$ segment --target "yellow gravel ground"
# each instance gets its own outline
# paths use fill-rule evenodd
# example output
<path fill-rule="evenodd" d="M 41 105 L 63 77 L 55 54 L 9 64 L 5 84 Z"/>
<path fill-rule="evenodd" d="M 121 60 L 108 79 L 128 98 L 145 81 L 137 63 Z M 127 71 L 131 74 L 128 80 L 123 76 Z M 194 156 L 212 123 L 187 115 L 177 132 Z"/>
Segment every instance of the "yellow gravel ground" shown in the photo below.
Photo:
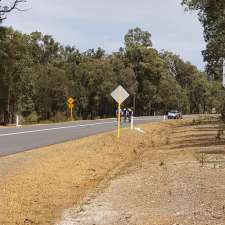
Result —
<path fill-rule="evenodd" d="M 224 134 L 219 139 L 217 133 L 218 125 L 205 122 L 197 125 L 183 124 L 177 124 L 177 126 L 171 126 L 169 132 L 166 126 L 162 133 L 157 128 L 153 134 L 148 133 L 144 135 L 148 143 L 144 142 L 142 144 L 144 151 L 141 151 L 134 163 L 128 167 L 124 168 L 120 174 L 109 182 L 107 186 L 101 185 L 94 192 L 90 194 L 79 204 L 77 204 L 63 212 L 63 217 L 57 223 L 57 225 L 148 225 L 225 225 L 225 191 L 224 187 L 225 173 L 225 152 L 224 147 L 225 143 Z M 149 130 L 147 125 L 143 129 Z M 149 141 L 153 143 L 150 146 Z"/>
<path fill-rule="evenodd" d="M 147 134 L 142 134 L 135 131 L 131 131 L 127 129 L 123 129 L 121 139 L 117 140 L 114 132 L 86 138 L 79 140 L 34 150 L 19 154 L 1 158 L 0 163 L 0 225 L 38 224 L 42 225 L 54 223 L 64 209 L 69 207 L 77 203 L 101 182 L 108 180 L 120 172 L 125 167 L 131 164 L 142 153 L 167 141 L 167 136 L 162 134 L 169 132 L 171 126 L 175 126 L 174 122 L 170 123 L 156 123 L 142 126 Z"/>
<path fill-rule="evenodd" d="M 122 130 L 121 140 L 116 139 L 115 132 L 103 134 L 65 143 L 26 152 L 6 157 L 0 158 L 0 225 L 48 225 L 60 220 L 64 210 L 72 207 L 81 204 L 83 199 L 96 190 L 96 187 L 107 185 L 110 180 L 130 168 L 134 167 L 134 174 L 137 173 L 137 181 L 144 173 L 150 178 L 149 185 L 158 182 L 159 187 L 155 190 L 156 196 L 161 196 L 157 193 L 164 192 L 165 184 L 160 185 L 161 177 L 167 177 L 163 181 L 168 178 L 179 180 L 181 177 L 183 183 L 189 185 L 192 181 L 188 179 L 194 177 L 199 167 L 198 162 L 195 167 L 191 166 L 192 162 L 198 160 L 200 165 L 202 158 L 201 151 L 205 151 L 203 160 L 207 169 L 201 169 L 202 177 L 196 179 L 205 179 L 206 173 L 208 177 L 216 178 L 217 170 L 207 172 L 211 166 L 219 166 L 222 174 L 223 170 L 220 165 L 207 164 L 207 160 L 216 160 L 209 154 L 208 156 L 207 152 L 216 149 L 220 150 L 224 148 L 224 143 L 215 139 L 216 133 L 216 129 L 214 125 L 189 126 L 190 121 L 172 121 L 168 122 L 155 123 L 142 125 L 141 127 L 145 132 L 144 134 L 126 129 Z M 163 218 L 159 216 L 146 219 L 147 224 L 169 224 L 174 220 L 162 214 Z M 183 200 L 176 197 L 179 195 L 172 195 L 174 198 L 170 210 L 176 209 L 176 202 Z M 177 187 L 171 186 L 167 197 L 170 198 L 171 194 Z M 154 203 L 165 205 L 164 200 L 166 200 L 162 198 Z M 209 185 L 204 183 L 205 191 Z M 179 173 L 174 172 L 172 176 L 170 171 L 179 171 Z M 177 192 L 184 193 L 178 187 Z M 170 185 L 169 179 L 166 185 Z M 192 186 L 186 188 L 192 190 Z M 148 186 L 145 191 L 150 190 Z M 164 167 L 171 170 L 164 170 Z M 217 158 L 217 154 L 212 156 Z M 218 194 L 218 199 L 222 198 Z M 205 199 L 211 198 L 203 196 Z M 154 166 L 154 163 L 160 167 Z M 140 198 L 140 203 L 143 202 Z M 219 181 L 215 180 L 214 183 Z"/>

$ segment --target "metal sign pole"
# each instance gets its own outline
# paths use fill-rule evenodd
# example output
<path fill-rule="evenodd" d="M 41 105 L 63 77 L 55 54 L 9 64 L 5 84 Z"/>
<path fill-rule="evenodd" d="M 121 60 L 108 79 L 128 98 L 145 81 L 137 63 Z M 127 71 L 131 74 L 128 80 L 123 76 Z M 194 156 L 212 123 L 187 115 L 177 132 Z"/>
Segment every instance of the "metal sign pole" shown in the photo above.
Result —
<path fill-rule="evenodd" d="M 73 121 L 73 108 L 71 106 L 70 110 L 71 116 L 71 121 Z"/>
<path fill-rule="evenodd" d="M 121 117 L 120 113 L 121 109 L 121 105 L 129 96 L 129 95 L 125 89 L 124 89 L 121 85 L 117 87 L 111 94 L 111 95 L 113 98 L 118 104 L 118 116 L 117 114 L 118 120 L 117 135 L 118 139 L 120 138 L 120 134 L 121 122 Z"/>

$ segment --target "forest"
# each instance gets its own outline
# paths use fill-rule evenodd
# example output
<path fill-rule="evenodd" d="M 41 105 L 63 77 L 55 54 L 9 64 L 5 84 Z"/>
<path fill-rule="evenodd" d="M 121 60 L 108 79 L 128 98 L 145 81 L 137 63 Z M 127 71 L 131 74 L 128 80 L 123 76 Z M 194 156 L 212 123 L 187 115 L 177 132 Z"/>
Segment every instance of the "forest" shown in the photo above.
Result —
<path fill-rule="evenodd" d="M 225 99 L 225 92 L 222 86 L 221 58 L 217 57 L 213 48 L 217 47 L 215 40 L 211 41 L 215 34 L 210 36 L 205 33 L 207 48 L 203 53 L 204 59 L 207 63 L 206 72 L 199 71 L 196 66 L 183 60 L 180 56 L 168 51 L 158 51 L 152 42 L 150 31 L 145 31 L 137 27 L 129 30 L 124 37 L 124 47 L 108 55 L 103 48 L 92 49 L 82 52 L 74 46 L 63 46 L 52 36 L 36 31 L 27 35 L 8 27 L 4 27 L 0 19 L 0 122 L 5 121 L 12 124 L 15 120 L 15 115 L 20 115 L 25 123 L 33 123 L 44 121 L 66 121 L 68 117 L 67 101 L 68 97 L 73 97 L 75 101 L 74 115 L 75 119 L 89 119 L 113 117 L 117 105 L 109 94 L 120 84 L 129 92 L 130 96 L 123 106 L 130 106 L 134 111 L 136 116 L 147 115 L 162 115 L 173 109 L 180 109 L 183 114 L 210 113 L 214 107 L 218 113 L 222 112 Z M 205 7 L 193 4 L 199 1 L 184 1 L 183 2 L 187 10 L 199 10 L 199 18 L 204 24 L 208 23 L 200 19 L 207 18 Z M 224 29 L 218 34 L 224 36 Z M 209 27 L 204 31 L 209 31 Z"/>

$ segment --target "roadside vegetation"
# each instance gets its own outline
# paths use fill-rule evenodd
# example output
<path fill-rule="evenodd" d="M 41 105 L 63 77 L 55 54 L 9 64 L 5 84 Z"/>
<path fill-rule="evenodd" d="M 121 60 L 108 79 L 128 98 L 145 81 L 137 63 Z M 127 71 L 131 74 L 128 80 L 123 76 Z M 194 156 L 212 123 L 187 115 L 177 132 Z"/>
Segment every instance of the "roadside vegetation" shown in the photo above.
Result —
<path fill-rule="evenodd" d="M 225 24 L 225 0 L 216 0 L 218 1 L 210 0 L 205 1 L 201 0 L 183 0 L 182 3 L 186 8 L 186 10 L 197 11 L 198 15 L 198 18 L 202 25 L 204 30 L 204 37 L 206 44 L 206 49 L 202 52 L 204 60 L 207 64 L 206 69 L 206 73 L 210 80 L 218 81 L 222 82 L 223 67 L 223 63 L 225 59 L 225 28 L 224 30 Z M 225 120 L 225 102 L 223 101 L 220 106 L 223 120 Z"/>
<path fill-rule="evenodd" d="M 137 28 L 129 30 L 124 39 L 124 47 L 111 54 L 107 54 L 102 48 L 90 49 L 82 53 L 74 46 L 63 46 L 51 36 L 36 32 L 27 35 L 1 25 L 0 31 L 0 118 L 10 123 L 15 122 L 15 114 L 20 115 L 24 118 L 21 122 L 30 123 L 36 123 L 42 121 L 64 121 L 68 119 L 66 101 L 69 96 L 75 97 L 75 110 L 74 117 L 82 119 L 89 119 L 110 117 L 114 115 L 116 105 L 110 95 L 111 91 L 120 83 L 130 93 L 130 97 L 126 104 L 130 107 L 135 105 L 135 115 L 144 115 L 164 114 L 172 109 L 178 109 L 184 113 L 201 113 L 210 112 L 214 107 L 217 112 L 221 112 L 221 107 L 225 101 L 225 92 L 222 87 L 220 79 L 214 80 L 205 73 L 198 70 L 195 66 L 188 62 L 184 62 L 180 57 L 170 52 L 156 50 L 153 46 L 150 33 Z"/>
<path fill-rule="evenodd" d="M 203 52 L 204 61 L 207 62 L 206 72 L 208 76 L 212 79 L 217 80 L 221 80 L 222 76 L 222 69 L 223 61 L 225 58 L 225 16 L 224 12 L 225 8 L 225 0 L 205 0 L 207 1 L 199 0 L 183 0 L 182 3 L 186 8 L 186 10 L 197 11 L 198 15 L 198 18 L 202 25 L 204 30 L 204 38 L 206 42 L 206 48 Z"/>
<path fill-rule="evenodd" d="M 225 22 L 224 15 L 224 0 L 213 1 L 191 0 L 183 0 L 182 4 L 189 10 L 197 10 L 200 21 L 204 29 L 204 37 L 208 47 L 203 52 L 204 59 L 207 63 L 206 71 L 202 72 L 189 62 L 184 62 L 179 56 L 167 51 L 159 51 L 155 49 L 151 39 L 151 33 L 138 28 L 130 29 L 124 37 L 124 45 L 116 52 L 107 54 L 103 48 L 92 49 L 82 52 L 75 47 L 76 39 L 73 46 L 63 46 L 50 35 L 46 35 L 38 31 L 28 34 L 24 34 L 11 28 L 4 27 L 4 21 L 13 9 L 26 9 L 23 3 L 27 0 L 16 0 L 12 2 L 6 1 L 0 3 L 0 117 L 0 122 L 14 123 L 16 114 L 23 116 L 25 123 L 36 123 L 44 120 L 51 121 L 62 121 L 67 120 L 67 110 L 66 101 L 69 96 L 75 97 L 75 117 L 85 119 L 109 117 L 114 116 L 115 104 L 110 96 L 110 92 L 120 83 L 127 89 L 131 96 L 127 103 L 128 107 L 135 106 L 135 115 L 146 115 L 163 114 L 172 109 L 178 109 L 185 113 L 200 113 L 211 112 L 212 108 L 224 115 L 225 92 L 221 85 L 222 63 L 225 56 L 224 26 Z"/>

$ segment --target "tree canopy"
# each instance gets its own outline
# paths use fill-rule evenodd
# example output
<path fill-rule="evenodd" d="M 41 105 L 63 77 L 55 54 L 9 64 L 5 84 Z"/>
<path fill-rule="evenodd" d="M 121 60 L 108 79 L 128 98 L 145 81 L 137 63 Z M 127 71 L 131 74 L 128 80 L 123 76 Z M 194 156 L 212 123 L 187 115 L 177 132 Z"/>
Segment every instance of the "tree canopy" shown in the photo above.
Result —
<path fill-rule="evenodd" d="M 208 80 L 206 74 L 198 70 L 195 66 L 188 62 L 184 62 L 180 57 L 170 52 L 159 52 L 153 48 L 150 33 L 137 28 L 129 30 L 124 39 L 125 47 L 111 54 L 106 54 L 103 48 L 92 49 L 82 52 L 72 46 L 63 46 L 51 36 L 36 32 L 29 34 L 23 34 L 10 28 L 0 27 L 0 118 L 8 118 L 9 122 L 13 122 L 16 114 L 22 115 L 26 121 L 35 122 L 43 120 L 51 120 L 55 121 L 66 120 L 68 112 L 66 102 L 67 98 L 71 96 L 75 99 L 75 114 L 77 118 L 88 119 L 110 117 L 114 115 L 116 104 L 109 94 L 120 84 L 130 93 L 130 98 L 126 101 L 124 106 L 135 107 L 135 115 L 144 115 L 163 114 L 172 109 L 180 109 L 184 113 L 200 113 L 209 111 L 214 107 L 220 110 L 220 106 L 224 99 L 224 92 L 218 82 Z"/>
<path fill-rule="evenodd" d="M 183 0 L 182 4 L 186 6 L 186 9 L 191 10 L 197 10 L 199 19 L 203 26 L 204 30 L 204 37 L 207 44 L 206 50 L 203 51 L 204 60 L 207 62 L 207 73 L 212 77 L 217 80 L 221 79 L 222 69 L 222 64 L 225 59 L 225 0 Z"/>

